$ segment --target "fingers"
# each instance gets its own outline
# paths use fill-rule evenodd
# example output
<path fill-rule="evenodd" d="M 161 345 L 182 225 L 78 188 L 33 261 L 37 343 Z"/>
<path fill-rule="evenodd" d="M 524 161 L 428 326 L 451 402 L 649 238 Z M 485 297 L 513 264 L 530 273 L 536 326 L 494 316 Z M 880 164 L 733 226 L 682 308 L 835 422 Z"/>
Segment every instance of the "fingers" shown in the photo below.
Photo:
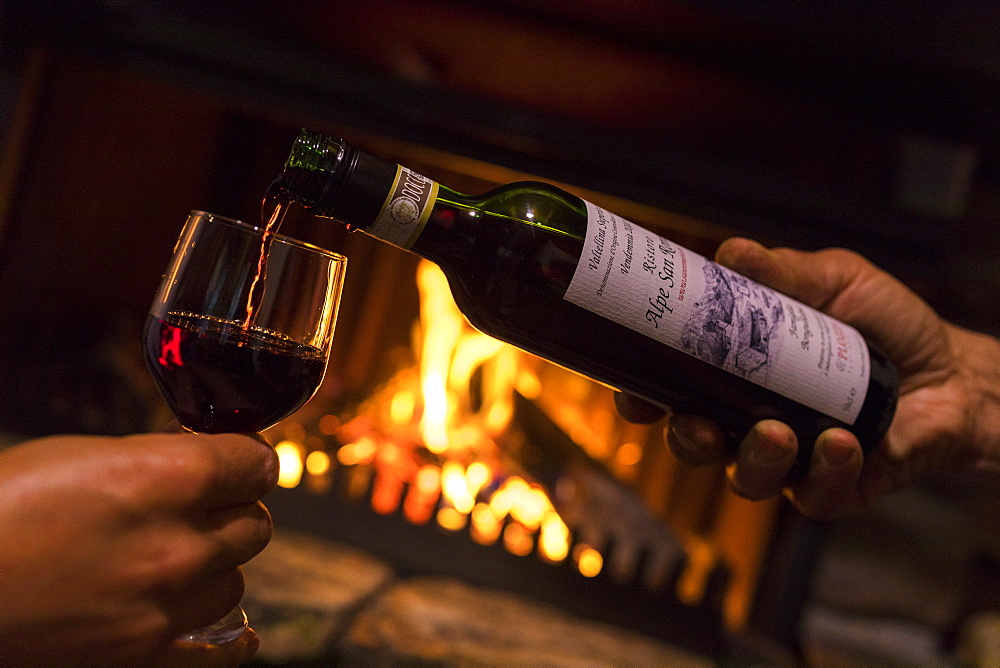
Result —
<path fill-rule="evenodd" d="M 211 512 L 194 519 L 188 524 L 173 524 L 156 537 L 156 547 L 149 548 L 153 556 L 147 563 L 150 586 L 162 590 L 167 599 L 180 599 L 197 592 L 203 581 L 232 572 L 261 552 L 271 539 L 273 527 L 270 515 L 262 503 L 256 502 Z"/>
<path fill-rule="evenodd" d="M 279 467 L 276 452 L 256 436 L 236 434 L 160 434 L 131 436 L 121 453 L 131 469 L 131 490 L 141 505 L 197 511 L 210 510 L 255 502 L 276 487 Z"/>
<path fill-rule="evenodd" d="M 862 471 L 863 455 L 860 444 L 854 435 L 843 429 L 827 429 L 816 440 L 807 471 L 803 478 L 788 486 L 786 478 L 795 463 L 798 450 L 797 439 L 789 427 L 778 421 L 764 420 L 754 426 L 741 444 L 737 458 L 728 470 L 732 487 L 737 494 L 752 500 L 760 500 L 772 497 L 784 491 L 791 501 L 805 516 L 819 520 L 833 519 L 848 510 L 860 507 L 858 481 Z"/>
<path fill-rule="evenodd" d="M 244 581 L 239 566 L 257 555 L 269 542 L 272 531 L 271 516 L 261 502 L 231 507 L 207 513 L 204 518 L 205 526 L 189 527 L 173 540 L 181 559 L 163 564 L 168 569 L 177 569 L 172 573 L 161 573 L 155 596 L 169 621 L 169 639 L 185 631 L 208 625 L 223 617 L 239 603 L 244 591 Z M 190 658 L 195 662 L 182 665 L 239 665 L 218 657 L 233 656 L 240 651 L 230 648 L 224 655 L 198 655 Z M 255 651 L 255 647 L 242 647 L 248 657 Z M 178 648 L 174 647 L 166 656 L 171 657 Z"/>
<path fill-rule="evenodd" d="M 860 443 L 854 435 L 843 429 L 827 429 L 817 439 L 806 476 L 792 488 L 791 501 L 802 513 L 809 517 L 821 520 L 832 519 L 848 511 L 863 506 L 858 484 L 862 472 L 864 456 Z"/>
<path fill-rule="evenodd" d="M 277 455 L 271 447 L 255 436 L 232 434 L 196 435 L 207 442 L 216 456 L 214 463 L 217 467 L 205 491 L 204 503 L 211 509 L 254 502 L 275 488 L 277 484 L 279 468 Z"/>
<path fill-rule="evenodd" d="M 666 430 L 666 441 L 671 450 L 678 459 L 687 464 L 694 466 L 700 466 L 725 461 L 729 455 L 726 450 L 724 434 L 719 426 L 709 419 L 697 415 L 681 414 L 672 414 Z"/>
<path fill-rule="evenodd" d="M 200 527 L 211 551 L 205 562 L 204 570 L 208 573 L 220 572 L 234 568 L 250 560 L 264 549 L 270 540 L 273 529 L 272 518 L 264 505 L 260 501 L 255 503 L 231 507 L 210 512 L 204 518 L 205 525 Z"/>
<path fill-rule="evenodd" d="M 798 441 L 791 429 L 782 423 L 774 420 L 764 420 L 754 426 L 741 443 L 735 462 L 729 467 L 728 472 L 733 489 L 740 495 L 751 500 L 762 500 L 781 493 L 786 478 L 794 465 L 798 451 Z"/>
<path fill-rule="evenodd" d="M 762 500 L 784 493 L 803 514 L 814 519 L 831 519 L 847 511 L 864 506 L 858 486 L 864 461 L 861 445 L 854 435 L 843 429 L 830 429 L 823 432 L 816 441 L 806 474 L 790 486 L 787 478 L 795 464 L 798 451 L 798 441 L 793 431 L 785 424 L 774 420 L 763 420 L 755 425 L 744 438 L 727 470 L 732 489 L 740 496 L 753 500 Z M 695 415 L 672 415 L 667 430 L 667 443 L 677 458 L 687 464 L 695 466 L 717 463 L 730 459 L 721 430 L 711 421 Z"/>

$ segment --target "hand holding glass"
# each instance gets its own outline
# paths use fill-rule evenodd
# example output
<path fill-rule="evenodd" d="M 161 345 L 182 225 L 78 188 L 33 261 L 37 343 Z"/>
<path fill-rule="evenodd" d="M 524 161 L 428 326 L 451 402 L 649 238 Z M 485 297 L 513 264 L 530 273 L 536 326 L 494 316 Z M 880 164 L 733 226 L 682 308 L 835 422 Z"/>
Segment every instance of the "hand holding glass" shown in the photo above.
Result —
<path fill-rule="evenodd" d="M 201 211 L 192 211 L 182 231 L 148 318 L 144 335 L 145 360 L 157 387 L 183 427 L 194 432 L 260 432 L 291 415 L 313 396 L 323 380 L 332 340 L 346 265 L 344 256 L 248 224 Z M 199 642 L 218 643 L 238 637 L 247 624 L 241 609 L 212 628 L 207 637 L 201 628 L 183 639 Z"/>

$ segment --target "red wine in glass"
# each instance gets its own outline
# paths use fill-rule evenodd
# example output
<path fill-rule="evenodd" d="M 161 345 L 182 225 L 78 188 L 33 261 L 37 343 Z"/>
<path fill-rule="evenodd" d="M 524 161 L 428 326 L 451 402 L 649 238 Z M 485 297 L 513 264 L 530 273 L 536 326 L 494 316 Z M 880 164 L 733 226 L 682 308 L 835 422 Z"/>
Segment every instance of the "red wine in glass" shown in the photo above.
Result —
<path fill-rule="evenodd" d="M 197 432 L 261 432 L 290 415 L 309 400 L 322 382 L 334 329 L 346 261 L 345 257 L 276 233 L 285 207 L 273 206 L 261 227 L 199 211 L 191 212 L 148 317 L 143 341 L 146 365 L 162 395 L 184 428 Z"/>
<path fill-rule="evenodd" d="M 307 402 L 319 386 L 325 370 L 326 356 L 319 348 L 299 343 L 277 333 L 235 322 L 192 313 L 170 312 L 163 318 L 149 315 L 145 340 L 145 354 L 148 367 L 163 397 L 183 425 L 193 431 L 210 433 L 233 432 L 259 432 L 287 417 Z"/>

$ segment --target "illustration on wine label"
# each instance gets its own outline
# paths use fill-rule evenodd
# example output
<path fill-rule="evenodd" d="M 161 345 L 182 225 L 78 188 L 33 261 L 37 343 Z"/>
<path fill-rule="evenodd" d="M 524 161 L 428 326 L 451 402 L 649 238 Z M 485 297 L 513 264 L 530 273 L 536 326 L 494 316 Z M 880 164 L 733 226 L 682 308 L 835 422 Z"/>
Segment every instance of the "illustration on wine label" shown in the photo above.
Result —
<path fill-rule="evenodd" d="M 583 257 L 563 298 L 588 310 L 812 408 L 849 425 L 854 424 L 864 402 L 869 380 L 868 347 L 858 331 L 809 307 L 704 258 L 587 201 L 588 220 Z"/>
<path fill-rule="evenodd" d="M 717 264 L 706 261 L 703 265 L 705 287 L 702 296 L 695 302 L 693 312 L 684 323 L 680 340 L 682 350 L 740 376 L 767 386 L 768 371 L 777 364 L 782 346 L 782 330 L 779 326 L 785 319 L 785 311 L 775 292 L 732 272 L 726 272 Z"/>

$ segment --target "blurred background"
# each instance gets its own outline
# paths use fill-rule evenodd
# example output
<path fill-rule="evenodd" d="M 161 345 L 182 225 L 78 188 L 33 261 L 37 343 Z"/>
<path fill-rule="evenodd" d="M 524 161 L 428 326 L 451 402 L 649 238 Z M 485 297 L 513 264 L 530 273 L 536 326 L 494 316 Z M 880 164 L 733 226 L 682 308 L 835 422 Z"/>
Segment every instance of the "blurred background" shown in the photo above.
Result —
<path fill-rule="evenodd" d="M 553 182 L 709 257 L 721 240 L 739 233 L 773 245 L 852 248 L 907 282 L 949 320 L 1000 336 L 1000 36 L 992 3 L 620 1 L 606 0 L 376 0 L 365 2 L 8 2 L 0 2 L 0 430 L 7 441 L 60 432 L 124 434 L 158 427 L 168 417 L 143 369 L 138 342 L 149 304 L 187 211 L 198 208 L 255 222 L 265 188 L 278 174 L 299 127 L 336 135 L 470 195 L 522 178 Z M 269 501 L 284 541 L 271 552 L 289 563 L 261 565 L 247 599 L 275 640 L 257 659 L 270 664 L 347 659 L 490 663 L 490 639 L 516 627 L 525 653 L 547 647 L 551 661 L 750 659 L 896 665 L 988 664 L 1000 657 L 1000 507 L 997 488 L 968 481 L 937 479 L 833 524 L 805 522 L 779 500 L 753 505 L 727 493 L 721 470 L 687 470 L 665 451 L 658 429 L 622 424 L 605 389 L 468 334 L 447 356 L 480 347 L 453 407 L 448 448 L 428 447 L 415 427 L 428 401 L 417 389 L 436 315 L 426 315 L 436 277 L 408 255 L 297 211 L 285 231 L 349 255 L 350 265 L 331 368 L 317 400 L 270 435 L 292 475 Z M 511 485 L 542 491 L 547 515 L 496 513 L 497 527 L 480 525 L 446 481 L 459 464 L 475 508 Z M 462 616 L 491 617 L 490 630 L 437 626 L 434 645 L 415 629 L 421 595 Z M 539 637 L 537 604 L 564 615 L 548 626 L 607 641 L 603 654 Z M 566 535 L 564 548 L 546 548 L 543 516 Z M 486 464 L 490 473 L 475 485 L 473 463 Z"/>

